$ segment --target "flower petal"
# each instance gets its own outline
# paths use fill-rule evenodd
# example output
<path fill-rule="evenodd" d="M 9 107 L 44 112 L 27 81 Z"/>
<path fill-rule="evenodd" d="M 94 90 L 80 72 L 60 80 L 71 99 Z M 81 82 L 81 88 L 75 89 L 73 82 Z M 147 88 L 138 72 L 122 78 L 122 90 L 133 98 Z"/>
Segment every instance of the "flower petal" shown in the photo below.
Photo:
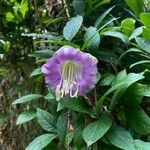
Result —
<path fill-rule="evenodd" d="M 81 80 L 78 80 L 78 84 L 80 85 L 80 95 L 83 95 L 90 91 L 95 87 L 96 81 L 96 76 L 87 74 L 84 74 Z"/>
<path fill-rule="evenodd" d="M 82 59 L 81 52 L 79 49 L 75 49 L 69 46 L 65 46 L 63 47 L 57 51 L 54 55 L 54 58 L 58 60 L 60 64 L 64 63 L 65 61 L 69 61 L 69 60 L 73 61 L 77 61 L 81 59 Z"/>

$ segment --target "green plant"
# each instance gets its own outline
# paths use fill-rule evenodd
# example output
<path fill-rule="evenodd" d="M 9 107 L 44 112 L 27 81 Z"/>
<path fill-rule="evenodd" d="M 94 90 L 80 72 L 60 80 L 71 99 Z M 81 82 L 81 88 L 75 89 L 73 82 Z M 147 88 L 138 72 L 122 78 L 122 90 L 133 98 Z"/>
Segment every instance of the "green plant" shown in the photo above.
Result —
<path fill-rule="evenodd" d="M 41 50 L 35 50 L 31 52 L 27 52 L 27 57 L 32 56 L 34 63 L 36 58 L 37 67 L 30 75 L 33 79 L 36 86 L 38 87 L 40 82 L 44 84 L 45 90 L 41 91 L 28 91 L 28 94 L 15 100 L 12 105 L 24 105 L 27 109 L 20 114 L 17 121 L 17 124 L 25 123 L 36 118 L 38 123 L 42 129 L 42 134 L 33 140 L 26 148 L 27 150 L 54 149 L 75 149 L 80 150 L 84 149 L 117 150 L 121 149 L 128 150 L 136 150 L 141 149 L 146 150 L 150 150 L 150 142 L 149 138 L 150 132 L 150 113 L 149 109 L 150 85 L 150 69 L 149 65 L 150 61 L 150 46 L 149 1 L 141 0 L 129 0 L 121 1 L 118 7 L 116 1 L 110 1 L 104 0 L 100 1 L 84 0 L 86 1 L 73 0 L 73 2 L 68 2 L 67 6 L 64 10 L 66 14 L 64 14 L 65 22 L 64 24 L 60 17 L 52 19 L 49 25 L 53 22 L 55 25 L 60 23 L 65 25 L 60 27 L 58 32 L 54 34 L 49 33 L 45 34 L 31 33 L 31 31 L 22 35 L 27 40 L 33 38 L 34 48 L 39 44 L 44 45 Z M 60 47 L 65 45 L 69 45 L 82 51 L 89 53 L 98 59 L 98 66 L 97 82 L 94 89 L 86 95 L 75 98 L 62 99 L 57 102 L 55 95 L 51 90 L 50 86 L 45 84 L 41 70 L 42 64 L 56 52 Z M 17 13 L 21 13 L 22 17 L 18 19 L 17 25 L 28 10 L 23 0 L 20 4 L 27 9 L 19 10 L 17 8 Z M 6 17 L 13 19 L 9 12 Z M 120 10 L 119 7 L 125 8 Z M 3 38 L 1 43 L 4 43 Z M 132 9 L 127 11 L 128 8 Z M 126 15 L 121 14 L 126 13 Z"/>

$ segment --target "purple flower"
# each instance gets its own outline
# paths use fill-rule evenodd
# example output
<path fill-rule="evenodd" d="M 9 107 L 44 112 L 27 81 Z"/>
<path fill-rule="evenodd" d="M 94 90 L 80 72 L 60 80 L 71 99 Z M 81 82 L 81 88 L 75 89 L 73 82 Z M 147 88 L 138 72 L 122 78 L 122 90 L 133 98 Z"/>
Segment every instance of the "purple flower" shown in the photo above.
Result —
<path fill-rule="evenodd" d="M 53 90 L 56 94 L 56 99 L 59 100 L 64 97 L 76 97 L 79 95 L 83 95 L 87 93 L 94 88 L 96 83 L 97 65 L 98 60 L 93 56 L 91 54 L 82 52 L 78 49 L 74 49 L 73 47 L 68 46 L 64 46 L 55 52 L 52 58 L 48 59 L 46 63 L 42 66 L 42 71 L 44 74 L 46 83 L 51 86 L 52 92 Z"/>

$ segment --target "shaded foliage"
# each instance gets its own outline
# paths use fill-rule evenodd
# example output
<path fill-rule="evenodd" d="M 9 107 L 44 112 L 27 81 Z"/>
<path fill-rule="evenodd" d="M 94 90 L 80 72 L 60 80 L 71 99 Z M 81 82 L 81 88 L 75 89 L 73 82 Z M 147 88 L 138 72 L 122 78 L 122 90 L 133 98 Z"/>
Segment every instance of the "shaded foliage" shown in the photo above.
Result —
<path fill-rule="evenodd" d="M 21 149 L 27 147 L 28 150 L 37 149 L 85 149 L 89 148 L 92 149 L 115 150 L 115 149 L 134 150 L 141 149 L 146 150 L 150 149 L 150 142 L 149 138 L 150 132 L 150 103 L 149 99 L 150 95 L 150 69 L 149 65 L 150 61 L 150 23 L 149 19 L 150 13 L 150 0 L 113 0 L 93 0 L 54 1 L 48 0 L 44 1 L 28 0 L 10 0 L 12 1 L 1 0 L 0 11 L 1 22 L 0 31 L 0 77 L 1 81 L 0 92 L 1 107 L 0 122 L 3 142 L 1 144 L 9 145 L 8 149 Z M 49 86 L 44 83 L 44 78 L 40 68 L 45 61 L 50 57 L 63 45 L 69 45 L 82 51 L 90 53 L 98 59 L 98 70 L 100 73 L 97 78 L 97 83 L 95 88 L 85 96 L 74 99 L 56 101 L 55 94 L 51 91 Z M 17 147 L 18 141 L 7 143 L 5 137 L 5 133 L 10 134 L 8 137 L 13 139 L 15 135 L 23 135 L 22 145 Z M 20 114 L 16 124 L 27 123 L 17 128 L 14 123 L 17 114 Z M 11 126 L 10 133 L 6 130 Z M 11 134 L 15 127 L 17 131 Z M 32 139 L 37 136 L 35 140 Z M 28 133 L 26 136 L 25 131 Z"/>

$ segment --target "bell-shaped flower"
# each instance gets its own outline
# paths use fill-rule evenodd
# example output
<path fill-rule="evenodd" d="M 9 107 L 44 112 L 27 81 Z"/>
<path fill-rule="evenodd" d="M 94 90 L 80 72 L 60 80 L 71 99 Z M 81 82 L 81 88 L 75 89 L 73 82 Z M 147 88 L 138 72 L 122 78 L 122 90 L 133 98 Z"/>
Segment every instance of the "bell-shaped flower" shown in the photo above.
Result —
<path fill-rule="evenodd" d="M 48 59 L 46 63 L 42 66 L 42 72 L 44 73 L 45 77 L 45 81 L 49 86 L 50 84 L 52 91 L 56 92 L 56 99 L 60 101 L 60 98 L 69 97 L 75 97 L 83 95 L 87 93 L 95 87 L 96 82 L 97 66 L 98 60 L 93 56 L 91 54 L 82 52 L 78 49 L 68 46 L 64 46 L 55 52 L 52 58 Z"/>

